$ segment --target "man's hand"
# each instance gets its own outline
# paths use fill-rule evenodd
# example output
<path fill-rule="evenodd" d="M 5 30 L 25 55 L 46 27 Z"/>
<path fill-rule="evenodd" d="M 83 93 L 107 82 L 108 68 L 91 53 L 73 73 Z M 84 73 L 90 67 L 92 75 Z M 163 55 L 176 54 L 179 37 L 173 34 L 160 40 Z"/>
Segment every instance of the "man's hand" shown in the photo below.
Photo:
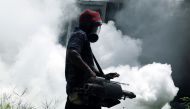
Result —
<path fill-rule="evenodd" d="M 104 76 L 106 80 L 107 79 L 114 79 L 115 77 L 119 77 L 120 75 L 119 74 L 115 72 L 110 72 L 112 73 L 109 73 Z"/>

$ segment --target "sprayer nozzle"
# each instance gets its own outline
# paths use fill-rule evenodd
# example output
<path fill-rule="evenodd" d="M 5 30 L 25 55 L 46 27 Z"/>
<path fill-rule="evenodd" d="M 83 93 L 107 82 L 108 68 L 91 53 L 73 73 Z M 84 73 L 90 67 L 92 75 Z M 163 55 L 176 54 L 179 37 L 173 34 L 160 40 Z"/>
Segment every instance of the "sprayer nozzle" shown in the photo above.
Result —
<path fill-rule="evenodd" d="M 132 92 L 127 91 L 123 91 L 124 99 L 124 101 L 126 97 L 130 98 L 131 99 L 136 98 L 136 95 Z"/>

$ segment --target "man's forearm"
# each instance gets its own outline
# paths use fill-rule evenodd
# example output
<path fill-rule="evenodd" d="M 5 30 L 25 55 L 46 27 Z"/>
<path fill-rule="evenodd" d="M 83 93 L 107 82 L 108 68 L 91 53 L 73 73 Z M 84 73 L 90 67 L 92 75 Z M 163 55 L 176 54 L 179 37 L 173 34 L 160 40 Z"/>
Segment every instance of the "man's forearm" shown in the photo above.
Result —
<path fill-rule="evenodd" d="M 93 65 L 92 69 L 96 74 L 96 75 L 100 77 L 104 77 L 104 74 L 101 74 Z"/>
<path fill-rule="evenodd" d="M 68 58 L 70 62 L 85 72 L 90 73 L 91 76 L 96 76 L 96 75 L 88 65 L 84 62 L 79 53 L 75 50 L 68 50 L 67 53 Z"/>

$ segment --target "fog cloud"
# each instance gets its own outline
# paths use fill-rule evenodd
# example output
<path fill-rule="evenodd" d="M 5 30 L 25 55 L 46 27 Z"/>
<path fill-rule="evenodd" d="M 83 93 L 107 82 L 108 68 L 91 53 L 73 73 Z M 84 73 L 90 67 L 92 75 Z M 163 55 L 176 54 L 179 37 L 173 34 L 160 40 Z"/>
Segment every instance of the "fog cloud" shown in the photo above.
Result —
<path fill-rule="evenodd" d="M 7 0 L 5 1 L 1 1 L 0 6 L 1 7 L 0 14 L 0 68 L 0 84 L 1 92 L 8 92 L 12 93 L 14 92 L 22 94 L 23 90 L 26 90 L 26 94 L 23 98 L 25 102 L 31 103 L 31 105 L 37 108 L 41 108 L 42 104 L 41 103 L 46 100 L 58 100 L 60 105 L 56 106 L 59 109 L 64 108 L 66 98 L 64 73 L 65 57 L 65 48 L 57 43 L 59 32 L 65 30 L 60 30 L 60 27 L 78 15 L 78 9 L 75 4 L 75 0 L 64 0 L 60 1 L 48 0 L 37 0 L 31 1 L 19 0 L 13 1 Z M 117 81 L 126 82 L 131 85 L 125 89 L 135 92 L 137 94 L 137 98 L 133 100 L 128 100 L 118 107 L 112 107 L 120 109 L 122 107 L 134 108 L 138 109 L 140 107 L 147 109 L 151 109 L 154 107 L 160 108 L 167 103 L 172 100 L 177 92 L 177 88 L 175 87 L 171 78 L 171 67 L 166 64 L 161 64 L 155 63 L 144 66 L 141 66 L 139 62 L 139 56 L 141 56 L 142 50 L 142 45 L 144 42 L 139 38 L 133 38 L 130 36 L 126 35 L 115 27 L 114 22 L 111 21 L 107 24 L 103 24 L 99 42 L 93 45 L 93 50 L 98 59 L 106 72 L 112 71 L 116 71 L 122 75 Z M 137 67 L 130 67 L 132 66 L 139 66 Z"/>
<path fill-rule="evenodd" d="M 0 29 L 0 75 L 1 73 L 0 81 L 0 85 L 1 93 L 17 93 L 19 96 L 26 89 L 26 94 L 24 95 L 23 102 L 26 102 L 37 108 L 42 108 L 42 102 L 54 100 L 59 100 L 61 105 L 56 108 L 64 108 L 65 98 L 66 98 L 65 87 L 64 71 L 65 55 L 65 48 L 58 44 L 57 40 L 60 31 L 65 31 L 60 29 L 62 25 L 74 18 L 78 15 L 78 9 L 75 4 L 75 0 L 63 0 L 65 1 L 57 0 L 58 1 L 52 0 L 27 0 L 29 1 L 21 0 L 16 0 L 14 1 L 8 0 L 4 1 L 1 1 L 0 6 L 1 7 L 0 12 Z"/>

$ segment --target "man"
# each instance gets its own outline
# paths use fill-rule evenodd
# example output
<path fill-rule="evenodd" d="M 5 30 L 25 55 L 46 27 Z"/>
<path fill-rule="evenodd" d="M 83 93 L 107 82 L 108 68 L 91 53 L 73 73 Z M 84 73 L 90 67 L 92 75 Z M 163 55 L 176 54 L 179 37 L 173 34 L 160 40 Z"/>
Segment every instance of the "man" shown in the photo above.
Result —
<path fill-rule="evenodd" d="M 71 35 L 67 47 L 66 62 L 65 75 L 67 83 L 66 90 L 68 96 L 66 104 L 65 109 L 101 109 L 101 106 L 95 105 L 97 104 L 91 105 L 85 105 L 77 94 L 78 93 L 74 90 L 81 87 L 83 86 L 83 85 L 87 80 L 96 78 L 96 76 L 114 78 L 120 76 L 116 73 L 110 73 L 106 75 L 101 74 L 95 67 L 93 57 L 92 51 L 90 45 L 90 43 L 95 43 L 98 39 L 98 33 L 102 24 L 102 20 L 99 13 L 98 12 L 88 9 L 81 13 L 81 14 L 79 18 L 79 27 L 77 27 Z"/>

